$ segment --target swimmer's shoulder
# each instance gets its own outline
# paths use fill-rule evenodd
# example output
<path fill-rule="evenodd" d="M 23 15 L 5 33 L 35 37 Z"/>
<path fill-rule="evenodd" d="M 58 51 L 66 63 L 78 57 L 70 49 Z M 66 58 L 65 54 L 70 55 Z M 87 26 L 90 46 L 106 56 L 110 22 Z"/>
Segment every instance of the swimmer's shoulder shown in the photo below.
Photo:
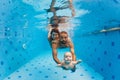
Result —
<path fill-rule="evenodd" d="M 68 42 L 71 43 L 72 43 L 72 41 L 70 37 L 68 37 Z"/>

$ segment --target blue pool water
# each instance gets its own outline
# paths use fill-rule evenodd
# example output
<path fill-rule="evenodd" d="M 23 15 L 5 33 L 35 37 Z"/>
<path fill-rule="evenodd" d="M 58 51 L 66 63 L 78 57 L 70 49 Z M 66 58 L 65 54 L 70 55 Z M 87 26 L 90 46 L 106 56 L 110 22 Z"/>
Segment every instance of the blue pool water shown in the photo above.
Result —
<path fill-rule="evenodd" d="M 51 13 L 47 13 L 44 9 L 48 9 L 51 2 L 51 0 L 0 0 L 0 56 L 0 80 L 120 80 L 120 28 L 120 0 L 73 0 L 73 4 L 76 12 L 76 16 L 70 20 L 71 22 L 69 23 L 71 23 L 70 27 L 66 27 L 62 26 L 62 29 L 64 29 L 69 32 L 68 33 L 74 44 L 75 50 L 75 52 L 77 59 L 82 59 L 83 62 L 77 65 L 76 68 L 77 66 L 76 72 L 67 71 L 57 67 L 56 63 L 53 61 L 52 56 L 51 49 L 49 43 L 47 39 L 48 30 L 47 29 L 48 21 L 48 17 L 50 17 L 53 15 Z M 65 12 L 64 9 L 57 13 L 58 15 L 62 16 L 66 15 L 70 16 L 70 10 L 66 8 Z M 58 51 L 58 57 L 62 60 L 64 52 L 66 52 L 66 49 L 61 49 L 59 50 Z M 54 6 L 62 6 L 61 1 L 63 0 L 57 0 L 57 4 Z M 108 30 L 105 32 L 100 32 L 103 30 Z M 119 28 L 115 30 L 112 30 L 116 28 Z"/>

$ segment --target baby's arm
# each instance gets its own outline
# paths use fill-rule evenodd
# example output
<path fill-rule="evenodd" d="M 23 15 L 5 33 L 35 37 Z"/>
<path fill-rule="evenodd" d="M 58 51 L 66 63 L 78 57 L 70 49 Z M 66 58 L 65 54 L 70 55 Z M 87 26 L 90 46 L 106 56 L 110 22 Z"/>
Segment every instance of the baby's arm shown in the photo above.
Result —
<path fill-rule="evenodd" d="M 81 62 L 82 62 L 82 60 L 78 60 L 76 61 L 72 61 L 73 65 L 75 65 Z"/>
<path fill-rule="evenodd" d="M 77 60 L 77 64 L 83 61 L 81 60 Z"/>
<path fill-rule="evenodd" d="M 58 64 L 57 67 L 62 67 L 64 65 L 64 61 L 62 61 L 61 64 Z"/>
<path fill-rule="evenodd" d="M 62 67 L 62 64 L 58 64 L 57 67 Z"/>

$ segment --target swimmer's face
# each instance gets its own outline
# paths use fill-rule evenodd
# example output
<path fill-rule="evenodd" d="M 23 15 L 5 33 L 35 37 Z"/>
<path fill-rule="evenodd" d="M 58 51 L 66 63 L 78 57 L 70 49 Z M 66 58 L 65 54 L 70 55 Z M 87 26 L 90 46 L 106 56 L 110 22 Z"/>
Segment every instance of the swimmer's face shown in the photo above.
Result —
<path fill-rule="evenodd" d="M 52 34 L 52 39 L 57 39 L 59 37 L 58 33 L 54 32 Z"/>
<path fill-rule="evenodd" d="M 66 52 L 68 53 L 65 53 L 64 57 L 64 61 L 67 63 L 70 63 L 72 60 L 72 56 L 70 52 Z"/>
<path fill-rule="evenodd" d="M 60 41 L 62 44 L 66 44 L 68 39 L 68 35 L 64 33 L 60 34 Z"/>

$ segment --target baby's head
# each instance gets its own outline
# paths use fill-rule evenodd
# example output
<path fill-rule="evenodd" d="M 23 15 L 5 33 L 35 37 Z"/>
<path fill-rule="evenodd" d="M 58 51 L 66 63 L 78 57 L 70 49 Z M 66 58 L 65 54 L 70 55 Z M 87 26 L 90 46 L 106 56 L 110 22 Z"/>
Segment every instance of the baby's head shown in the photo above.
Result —
<path fill-rule="evenodd" d="M 64 55 L 64 59 L 65 63 L 69 63 L 68 64 L 72 61 L 72 56 L 71 52 L 66 52 Z"/>

